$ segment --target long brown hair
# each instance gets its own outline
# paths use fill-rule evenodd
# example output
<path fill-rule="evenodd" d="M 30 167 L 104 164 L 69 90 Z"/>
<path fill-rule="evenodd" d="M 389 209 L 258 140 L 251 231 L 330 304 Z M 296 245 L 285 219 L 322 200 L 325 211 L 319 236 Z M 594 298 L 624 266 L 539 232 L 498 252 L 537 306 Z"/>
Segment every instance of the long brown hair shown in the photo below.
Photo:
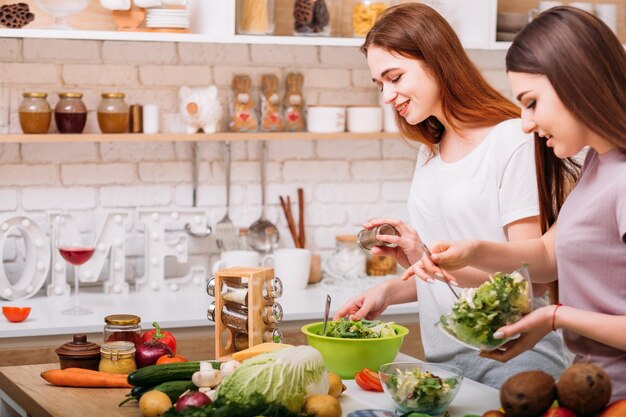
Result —
<path fill-rule="evenodd" d="M 439 84 L 444 118 L 455 129 L 455 121 L 480 127 L 491 126 L 512 118 L 519 118 L 520 112 L 518 108 L 489 84 L 467 55 L 457 35 L 445 19 L 429 6 L 419 3 L 405 3 L 389 8 L 383 12 L 367 36 L 361 50 L 366 56 L 369 46 L 376 46 L 408 58 L 418 59 L 424 62 L 429 72 Z M 396 120 L 402 134 L 406 138 L 416 140 L 426 145 L 433 155 L 444 131 L 443 123 L 432 116 L 416 125 L 409 125 L 404 118 L 396 114 Z"/>
<path fill-rule="evenodd" d="M 543 75 L 547 77 L 565 107 L 584 125 L 610 143 L 623 154 L 626 154 L 626 54 L 617 37 L 600 19 L 579 9 L 570 7 L 555 7 L 544 12 L 529 24 L 517 35 L 506 56 L 506 71 Z M 536 136 L 536 160 L 542 228 L 546 229 L 553 224 L 572 184 L 578 176 L 579 166 L 570 159 L 557 160 L 553 152 Z"/>

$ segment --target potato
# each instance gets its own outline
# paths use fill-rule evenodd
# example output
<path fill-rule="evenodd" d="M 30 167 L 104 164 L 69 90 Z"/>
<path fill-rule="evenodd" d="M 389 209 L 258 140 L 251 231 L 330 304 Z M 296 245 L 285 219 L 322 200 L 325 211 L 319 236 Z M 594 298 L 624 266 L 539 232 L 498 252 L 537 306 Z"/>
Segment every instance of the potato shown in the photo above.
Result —
<path fill-rule="evenodd" d="M 554 378 L 550 375 L 542 371 L 526 371 L 515 375 L 507 380 L 501 387 L 500 396 L 501 405 L 505 411 L 506 417 L 540 417 L 552 404 L 556 396 L 556 391 Z"/>
<path fill-rule="evenodd" d="M 588 363 L 579 363 L 571 366 L 563 372 L 557 384 L 557 394 L 559 405 L 572 411 L 580 417 L 592 416 L 604 408 L 610 399 L 612 390 L 610 378 L 604 370 L 594 364 Z"/>

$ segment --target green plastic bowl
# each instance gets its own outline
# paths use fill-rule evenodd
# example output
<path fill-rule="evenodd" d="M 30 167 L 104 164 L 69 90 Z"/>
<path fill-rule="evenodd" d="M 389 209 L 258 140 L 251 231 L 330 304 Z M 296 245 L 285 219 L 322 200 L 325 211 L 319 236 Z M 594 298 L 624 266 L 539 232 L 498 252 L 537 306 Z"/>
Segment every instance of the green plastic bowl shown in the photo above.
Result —
<path fill-rule="evenodd" d="M 337 374 L 343 379 L 353 379 L 356 372 L 360 371 L 365 367 L 377 372 L 380 365 L 393 361 L 398 353 L 404 338 L 410 332 L 406 327 L 396 324 L 392 324 L 397 336 L 375 339 L 348 339 L 329 337 L 320 335 L 323 324 L 321 321 L 303 326 L 301 330 L 306 336 L 309 345 L 321 352 L 325 365 L 328 370 Z"/>

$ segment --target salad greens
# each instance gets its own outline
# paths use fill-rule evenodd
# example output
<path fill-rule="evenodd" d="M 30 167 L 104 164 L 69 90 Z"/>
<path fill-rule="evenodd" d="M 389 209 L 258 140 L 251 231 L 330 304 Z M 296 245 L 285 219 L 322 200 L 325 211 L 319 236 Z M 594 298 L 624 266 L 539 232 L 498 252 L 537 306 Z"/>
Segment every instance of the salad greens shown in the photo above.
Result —
<path fill-rule="evenodd" d="M 466 289 L 462 293 L 449 314 L 441 316 L 440 320 L 443 328 L 461 341 L 476 347 L 487 350 L 494 349 L 504 343 L 504 339 L 495 339 L 492 334 L 502 326 L 514 323 L 531 310 L 530 284 L 517 272 L 510 274 L 497 273 L 479 287 Z"/>
<path fill-rule="evenodd" d="M 324 336 L 339 338 L 366 339 L 396 336 L 396 333 L 390 323 L 386 323 L 379 320 L 369 320 L 351 321 L 345 318 L 341 318 L 338 320 L 329 322 Z"/>
<path fill-rule="evenodd" d="M 392 398 L 396 405 L 402 410 L 406 410 L 432 412 L 446 406 L 450 401 L 454 393 L 454 389 L 458 383 L 458 379 L 453 377 L 444 379 L 437 376 L 428 371 L 423 371 L 418 368 L 408 370 L 396 369 L 396 373 L 389 376 L 385 383 Z"/>
<path fill-rule="evenodd" d="M 164 414 L 164 417 L 254 417 L 258 416 L 275 417 L 307 417 L 299 412 L 293 412 L 283 405 L 272 403 L 268 403 L 261 394 L 254 394 L 248 403 L 244 404 L 217 399 L 216 401 L 209 405 L 201 407 L 189 407 L 180 412 L 176 411 L 174 406 Z"/>

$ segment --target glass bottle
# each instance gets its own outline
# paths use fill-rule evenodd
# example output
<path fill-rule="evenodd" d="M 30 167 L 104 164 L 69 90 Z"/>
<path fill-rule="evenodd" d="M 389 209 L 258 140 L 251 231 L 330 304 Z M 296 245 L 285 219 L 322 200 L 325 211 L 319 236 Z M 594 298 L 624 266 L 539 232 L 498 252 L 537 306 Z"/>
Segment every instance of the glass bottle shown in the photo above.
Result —
<path fill-rule="evenodd" d="M 129 119 L 129 107 L 124 100 L 125 95 L 122 93 L 103 93 L 101 96 L 102 99 L 97 109 L 97 116 L 99 127 L 103 133 L 123 133 L 128 131 Z"/>
<path fill-rule="evenodd" d="M 68 134 L 78 134 L 83 132 L 86 123 L 87 115 L 87 110 L 85 105 L 82 100 L 82 93 L 59 93 L 59 100 L 55 107 L 54 113 L 55 117 L 55 122 L 59 133 Z"/>
<path fill-rule="evenodd" d="M 242 34 L 253 34 L 260 35 L 273 34 L 275 27 L 274 16 L 275 0 L 237 0 L 237 6 L 236 10 L 237 20 L 237 33 Z"/>
<path fill-rule="evenodd" d="M 141 319 L 139 316 L 127 314 L 117 314 L 104 317 L 105 324 L 103 332 L 104 332 L 104 342 L 121 341 L 126 341 L 131 342 L 136 346 L 141 340 L 141 329 L 140 325 Z"/>
<path fill-rule="evenodd" d="M 376 238 L 377 235 L 386 235 L 399 236 L 399 232 L 397 230 L 394 226 L 390 224 L 385 223 L 375 227 L 371 229 L 363 229 L 358 233 L 357 240 L 359 247 L 365 250 L 371 250 L 375 246 L 382 246 L 393 247 L 398 246 L 393 243 L 389 243 L 381 241 Z"/>
<path fill-rule="evenodd" d="M 330 260 L 329 265 L 332 272 L 343 277 L 361 277 L 365 275 L 366 259 L 366 255 L 357 245 L 357 236 L 353 235 L 336 235 L 335 240 L 336 247 L 335 251 Z"/>
<path fill-rule="evenodd" d="M 47 95 L 46 93 L 28 92 L 23 94 L 23 99 L 18 109 L 20 125 L 22 129 L 23 133 L 27 133 L 36 134 L 47 133 L 51 122 L 52 115 L 52 111 L 50 106 L 46 100 Z"/>
<path fill-rule="evenodd" d="M 277 328 L 269 328 L 264 331 L 263 336 L 263 342 L 270 343 L 282 343 L 283 337 L 282 332 Z M 248 333 L 237 333 L 234 338 L 235 350 L 239 351 L 247 349 L 249 346 Z"/>
<path fill-rule="evenodd" d="M 125 341 L 115 341 L 105 343 L 100 347 L 101 357 L 98 370 L 102 372 L 117 374 L 129 374 L 137 369 L 135 358 L 135 346 L 133 343 Z"/>
<path fill-rule="evenodd" d="M 353 36 L 358 37 L 365 37 L 375 23 L 378 17 L 389 5 L 388 0 L 353 0 L 351 19 Z"/>

